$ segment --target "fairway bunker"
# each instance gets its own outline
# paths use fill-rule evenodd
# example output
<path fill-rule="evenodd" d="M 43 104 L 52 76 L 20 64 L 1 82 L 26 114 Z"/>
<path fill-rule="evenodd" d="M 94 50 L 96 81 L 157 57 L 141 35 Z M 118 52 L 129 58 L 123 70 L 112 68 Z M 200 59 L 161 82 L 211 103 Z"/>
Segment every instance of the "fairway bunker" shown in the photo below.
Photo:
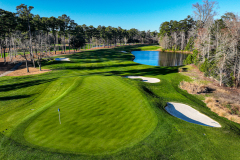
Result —
<path fill-rule="evenodd" d="M 125 51 L 120 51 L 120 52 L 124 53 L 128 53 Z"/>
<path fill-rule="evenodd" d="M 174 116 L 188 122 L 197 124 L 206 126 L 215 127 L 221 127 L 221 125 L 217 122 L 205 115 L 196 110 L 189 106 L 181 103 L 168 102 L 166 107 L 165 108 L 167 112 L 173 116 Z"/>
<path fill-rule="evenodd" d="M 70 61 L 69 58 L 55 58 L 55 61 Z"/>
<path fill-rule="evenodd" d="M 125 76 L 128 78 L 135 79 L 139 79 L 137 78 L 142 79 L 143 82 L 152 83 L 156 83 L 160 82 L 160 80 L 156 78 L 145 77 L 141 76 Z"/>

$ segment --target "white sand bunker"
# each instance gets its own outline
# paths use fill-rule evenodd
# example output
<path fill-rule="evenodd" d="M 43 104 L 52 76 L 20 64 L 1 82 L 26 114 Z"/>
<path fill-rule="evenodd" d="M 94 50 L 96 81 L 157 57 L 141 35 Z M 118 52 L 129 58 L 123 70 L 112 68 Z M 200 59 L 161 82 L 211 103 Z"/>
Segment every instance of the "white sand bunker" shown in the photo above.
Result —
<path fill-rule="evenodd" d="M 221 127 L 221 125 L 217 122 L 205 115 L 196 110 L 189 106 L 184 104 L 180 103 L 169 102 L 165 108 L 167 112 L 176 117 L 191 123 L 193 123 L 206 126 L 215 127 Z"/>
<path fill-rule="evenodd" d="M 55 61 L 70 61 L 69 58 L 55 58 Z"/>
<path fill-rule="evenodd" d="M 156 78 L 145 77 L 141 76 L 127 76 L 127 78 L 135 79 L 138 78 L 142 79 L 144 82 L 151 83 L 156 83 L 160 82 L 160 80 Z"/>
<path fill-rule="evenodd" d="M 128 53 L 125 51 L 120 51 L 120 52 L 124 53 Z"/>

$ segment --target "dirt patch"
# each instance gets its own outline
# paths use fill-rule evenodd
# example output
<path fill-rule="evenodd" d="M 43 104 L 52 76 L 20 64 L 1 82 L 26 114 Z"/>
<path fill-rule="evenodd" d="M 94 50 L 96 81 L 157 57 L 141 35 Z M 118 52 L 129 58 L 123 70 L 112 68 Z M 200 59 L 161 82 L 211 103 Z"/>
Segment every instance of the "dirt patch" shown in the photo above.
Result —
<path fill-rule="evenodd" d="M 212 111 L 216 113 L 220 116 L 224 117 L 230 120 L 235 122 L 240 123 L 240 105 L 236 104 L 232 104 L 228 102 L 227 102 L 223 99 L 217 100 L 216 98 L 212 97 L 207 97 L 204 102 L 207 104 L 207 108 L 208 106 L 211 110 Z"/>
<path fill-rule="evenodd" d="M 43 73 L 51 71 L 51 70 L 46 69 L 42 69 L 42 71 L 39 71 L 39 68 L 29 67 L 29 71 L 28 73 L 25 65 L 26 64 L 22 64 L 18 69 L 6 75 L 7 76 L 21 76 L 30 75 Z"/>
<path fill-rule="evenodd" d="M 180 72 L 183 74 L 190 77 L 190 78 L 194 80 L 193 82 L 181 82 L 179 87 L 187 91 L 188 93 L 193 94 L 200 94 L 204 96 L 205 98 L 204 102 L 206 103 L 207 107 L 209 107 L 212 111 L 216 113 L 220 116 L 224 117 L 230 120 L 235 122 L 240 123 L 240 89 L 232 88 L 221 86 L 219 84 L 215 79 L 206 77 L 205 78 L 204 73 L 200 72 L 196 66 L 194 65 L 190 65 L 188 71 L 186 72 Z"/>
<path fill-rule="evenodd" d="M 187 90 L 188 93 L 193 94 L 209 93 L 213 91 L 214 89 L 208 87 L 208 86 L 201 84 L 200 84 L 196 82 L 188 82 L 182 81 L 180 84 L 180 88 L 184 90 Z"/>

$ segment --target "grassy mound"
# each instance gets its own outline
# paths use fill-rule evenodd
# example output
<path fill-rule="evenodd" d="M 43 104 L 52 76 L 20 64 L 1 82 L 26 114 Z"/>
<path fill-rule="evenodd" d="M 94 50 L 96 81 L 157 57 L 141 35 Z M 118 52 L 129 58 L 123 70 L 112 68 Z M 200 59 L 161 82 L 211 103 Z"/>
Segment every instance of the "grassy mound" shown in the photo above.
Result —
<path fill-rule="evenodd" d="M 92 153 L 90 154 L 114 151 L 126 146 L 132 145 L 141 140 L 151 133 L 155 129 L 157 122 L 156 114 L 152 110 L 147 101 L 137 89 L 124 82 L 121 77 L 110 76 L 106 77 L 100 76 L 91 76 L 84 79 L 82 83 L 68 94 L 35 119 L 26 129 L 24 136 L 27 141 L 36 145 L 59 150 L 78 153 Z M 57 110 L 58 106 L 61 110 L 61 125 L 59 123 Z"/>

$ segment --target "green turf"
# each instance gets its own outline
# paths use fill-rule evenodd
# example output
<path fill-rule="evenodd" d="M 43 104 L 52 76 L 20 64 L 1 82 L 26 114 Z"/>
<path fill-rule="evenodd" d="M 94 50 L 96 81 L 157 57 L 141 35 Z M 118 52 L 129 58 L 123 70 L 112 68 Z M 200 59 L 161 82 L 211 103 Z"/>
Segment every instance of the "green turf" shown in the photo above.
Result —
<path fill-rule="evenodd" d="M 54 71 L 38 75 L 17 77 L 0 77 L 0 159 L 116 159 L 196 159 L 240 159 L 240 125 L 218 116 L 214 113 L 199 99 L 178 88 L 179 81 L 190 79 L 178 73 L 178 67 L 158 67 L 138 64 L 131 61 L 134 57 L 129 51 L 138 50 L 145 46 L 124 46 L 113 49 L 108 49 L 82 52 L 64 56 L 72 60 L 68 62 L 43 61 L 43 68 L 48 68 Z M 163 109 L 168 101 L 185 103 L 200 111 L 221 124 L 223 128 L 215 128 L 189 123 L 170 115 Z M 162 82 L 154 84 L 150 84 L 136 80 L 123 78 L 128 75 L 135 75 L 159 78 Z M 61 125 L 59 125 L 57 108 L 61 108 Z M 128 51 L 128 53 L 123 53 L 119 51 Z M 156 46 L 148 46 L 151 48 Z"/>
<path fill-rule="evenodd" d="M 147 51 L 156 50 L 162 48 L 158 45 L 152 45 L 150 46 L 149 45 L 145 46 L 138 47 L 135 49 L 139 49 L 143 51 Z"/>
<path fill-rule="evenodd" d="M 27 141 L 37 145 L 64 151 L 86 153 L 100 153 L 114 151 L 126 146 L 132 145 L 140 141 L 152 132 L 156 126 L 157 122 L 156 116 L 149 105 L 147 100 L 143 97 L 139 91 L 123 81 L 121 77 L 107 76 L 91 76 L 83 79 L 83 83 L 79 80 L 79 85 L 73 89 L 70 93 L 65 96 L 35 119 L 27 128 L 24 135 Z M 61 124 L 59 124 L 57 108 L 61 108 Z"/>

